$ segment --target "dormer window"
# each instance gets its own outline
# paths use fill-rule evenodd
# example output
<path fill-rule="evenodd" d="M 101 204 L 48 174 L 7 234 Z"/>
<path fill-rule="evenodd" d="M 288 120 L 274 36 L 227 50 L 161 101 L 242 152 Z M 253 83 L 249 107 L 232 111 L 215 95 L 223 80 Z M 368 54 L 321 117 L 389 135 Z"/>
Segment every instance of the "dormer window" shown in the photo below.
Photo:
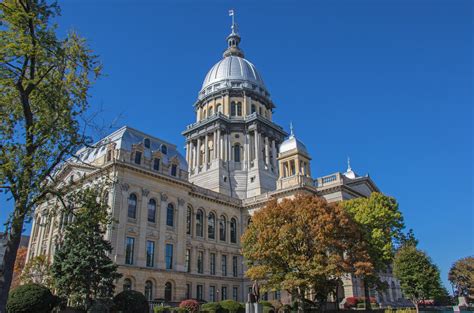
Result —
<path fill-rule="evenodd" d="M 141 164 L 142 153 L 140 151 L 136 151 L 135 153 L 134 162 L 137 164 Z"/>
<path fill-rule="evenodd" d="M 145 138 L 144 141 L 144 147 L 146 148 L 150 148 L 150 140 L 149 138 Z"/>
<path fill-rule="evenodd" d="M 153 162 L 153 170 L 158 171 L 160 170 L 160 160 L 159 158 L 155 158 Z"/>
<path fill-rule="evenodd" d="M 176 164 L 172 164 L 171 169 L 171 176 L 175 176 L 176 178 L 177 174 L 177 166 Z"/>
<path fill-rule="evenodd" d="M 161 146 L 161 152 L 166 155 L 167 153 L 167 146 L 163 144 Z"/>
<path fill-rule="evenodd" d="M 106 161 L 109 162 L 112 160 L 112 150 L 108 150 L 107 153 L 106 157 Z"/>

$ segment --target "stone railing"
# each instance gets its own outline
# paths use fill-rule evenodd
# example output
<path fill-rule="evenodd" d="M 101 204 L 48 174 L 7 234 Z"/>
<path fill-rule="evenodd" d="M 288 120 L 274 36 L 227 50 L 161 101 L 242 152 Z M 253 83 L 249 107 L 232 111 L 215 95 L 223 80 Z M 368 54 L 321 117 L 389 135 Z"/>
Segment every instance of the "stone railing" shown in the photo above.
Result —
<path fill-rule="evenodd" d="M 343 182 L 343 178 L 341 173 L 337 173 L 329 175 L 321 177 L 320 177 L 314 180 L 314 183 L 316 187 L 324 187 L 334 185 L 338 185 L 342 183 Z"/>

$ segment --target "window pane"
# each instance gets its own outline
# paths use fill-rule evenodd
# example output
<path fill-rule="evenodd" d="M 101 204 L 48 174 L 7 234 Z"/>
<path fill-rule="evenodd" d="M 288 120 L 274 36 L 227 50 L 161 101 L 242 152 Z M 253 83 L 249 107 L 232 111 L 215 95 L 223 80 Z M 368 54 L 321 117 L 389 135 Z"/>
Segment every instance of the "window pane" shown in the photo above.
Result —
<path fill-rule="evenodd" d="M 135 194 L 131 194 L 129 197 L 128 202 L 128 217 L 131 218 L 136 218 L 137 199 L 137 198 Z"/>
<path fill-rule="evenodd" d="M 237 241 L 237 223 L 235 219 L 233 218 L 232 217 L 230 225 L 231 237 L 231 243 L 236 243 Z"/>
<path fill-rule="evenodd" d="M 223 276 L 227 276 L 227 257 L 226 255 L 222 255 L 221 260 L 221 264 L 222 274 Z"/>
<path fill-rule="evenodd" d="M 130 237 L 126 237 L 126 250 L 125 263 L 128 264 L 133 264 L 134 254 L 134 238 Z"/>
<path fill-rule="evenodd" d="M 141 159 L 142 153 L 140 151 L 136 151 L 135 153 L 135 157 L 134 162 L 137 164 L 141 164 Z"/>
<path fill-rule="evenodd" d="M 204 252 L 200 251 L 198 253 L 198 258 L 197 263 L 198 273 L 203 273 L 203 253 Z"/>
<path fill-rule="evenodd" d="M 216 255 L 215 253 L 211 253 L 210 256 L 210 273 L 211 275 L 215 275 L 216 271 Z"/>
<path fill-rule="evenodd" d="M 159 171 L 160 169 L 160 159 L 156 158 L 155 157 L 153 164 L 153 168 L 155 171 Z"/>
<path fill-rule="evenodd" d="M 154 223 L 156 218 L 156 202 L 154 199 L 150 199 L 149 203 L 148 204 L 148 221 Z"/>
<path fill-rule="evenodd" d="M 226 241 L 226 220 L 225 216 L 221 216 L 219 223 L 219 236 L 221 241 Z"/>
<path fill-rule="evenodd" d="M 237 256 L 233 256 L 232 260 L 233 266 L 233 277 L 237 277 L 238 275 L 238 258 Z"/>
<path fill-rule="evenodd" d="M 209 215 L 208 220 L 208 238 L 211 239 L 215 239 L 215 217 L 214 213 L 211 212 Z"/>
<path fill-rule="evenodd" d="M 192 210 L 189 206 L 187 210 L 186 225 L 186 233 L 189 235 L 191 235 L 192 214 Z"/>
<path fill-rule="evenodd" d="M 199 209 L 196 216 L 196 236 L 202 237 L 203 235 L 203 211 Z"/>
<path fill-rule="evenodd" d="M 186 272 L 190 272 L 190 256 L 191 258 L 190 253 L 191 253 L 189 249 L 186 250 L 185 263 L 185 270 Z"/>
<path fill-rule="evenodd" d="M 167 226 L 169 226 L 173 227 L 174 225 L 174 208 L 172 204 L 170 203 L 169 202 L 167 209 Z"/>
<path fill-rule="evenodd" d="M 146 262 L 147 267 L 153 267 L 154 265 L 154 258 L 155 242 L 153 241 L 147 241 Z"/>
<path fill-rule="evenodd" d="M 173 245 L 171 244 L 166 244 L 165 259 L 166 265 L 166 269 L 172 269 L 173 267 Z"/>

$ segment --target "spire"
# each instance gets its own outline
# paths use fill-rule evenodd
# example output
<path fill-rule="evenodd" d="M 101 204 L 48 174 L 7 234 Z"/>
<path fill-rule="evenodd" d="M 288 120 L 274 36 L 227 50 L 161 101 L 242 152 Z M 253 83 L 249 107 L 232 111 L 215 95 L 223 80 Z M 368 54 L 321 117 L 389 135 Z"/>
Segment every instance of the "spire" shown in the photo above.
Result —
<path fill-rule="evenodd" d="M 240 50 L 239 45 L 241 38 L 238 32 L 238 26 L 235 22 L 235 12 L 233 9 L 229 10 L 229 14 L 232 18 L 231 32 L 227 38 L 228 47 L 223 56 L 225 57 L 229 56 L 233 56 L 244 57 L 242 50 Z"/>
<path fill-rule="evenodd" d="M 350 163 L 350 157 L 347 157 L 347 172 L 348 172 L 352 171 Z"/>
<path fill-rule="evenodd" d="M 290 122 L 290 137 L 294 137 L 294 130 L 293 125 L 291 120 Z"/>

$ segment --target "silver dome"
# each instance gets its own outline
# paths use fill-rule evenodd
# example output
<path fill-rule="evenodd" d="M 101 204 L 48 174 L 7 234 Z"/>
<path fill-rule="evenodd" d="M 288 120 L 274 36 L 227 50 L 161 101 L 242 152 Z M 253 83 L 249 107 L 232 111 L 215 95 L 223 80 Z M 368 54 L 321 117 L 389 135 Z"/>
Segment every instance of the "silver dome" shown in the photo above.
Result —
<path fill-rule="evenodd" d="M 279 152 L 282 153 L 288 152 L 297 149 L 297 151 L 303 154 L 309 155 L 309 154 L 305 145 L 292 134 L 291 134 L 289 138 L 284 141 L 280 146 Z"/>
<path fill-rule="evenodd" d="M 255 66 L 250 62 L 244 58 L 234 55 L 230 55 L 225 57 L 217 63 L 210 69 L 205 78 L 199 95 L 200 99 L 216 91 L 223 89 L 233 88 L 240 89 L 244 88 L 252 90 L 268 98 L 269 98 L 269 94 L 262 79 Z"/>

